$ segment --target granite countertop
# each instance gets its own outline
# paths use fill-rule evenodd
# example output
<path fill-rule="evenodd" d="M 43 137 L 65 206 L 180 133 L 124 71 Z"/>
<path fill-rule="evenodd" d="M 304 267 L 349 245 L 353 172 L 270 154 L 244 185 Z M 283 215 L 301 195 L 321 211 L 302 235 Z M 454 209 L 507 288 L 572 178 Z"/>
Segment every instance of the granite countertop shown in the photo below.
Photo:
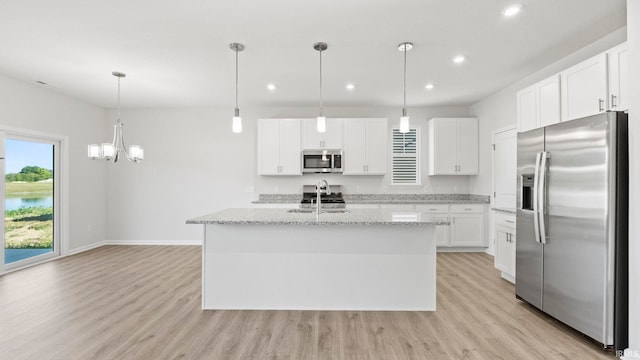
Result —
<path fill-rule="evenodd" d="M 299 225 L 379 225 L 412 226 L 450 225 L 448 218 L 433 216 L 432 214 L 417 212 L 399 212 L 386 209 L 354 209 L 344 213 L 321 213 L 318 222 L 315 212 L 288 212 L 288 209 L 245 209 L 233 208 L 186 220 L 186 224 L 252 224 Z"/>
<path fill-rule="evenodd" d="M 515 209 L 509 208 L 491 208 L 491 210 L 496 212 L 508 214 L 516 215 L 517 213 Z"/>
<path fill-rule="evenodd" d="M 352 204 L 429 204 L 476 203 L 489 203 L 489 196 L 484 195 L 464 194 L 342 194 L 347 205 Z M 260 194 L 258 200 L 251 202 L 256 204 L 281 203 L 300 203 L 302 196 L 301 194 Z"/>

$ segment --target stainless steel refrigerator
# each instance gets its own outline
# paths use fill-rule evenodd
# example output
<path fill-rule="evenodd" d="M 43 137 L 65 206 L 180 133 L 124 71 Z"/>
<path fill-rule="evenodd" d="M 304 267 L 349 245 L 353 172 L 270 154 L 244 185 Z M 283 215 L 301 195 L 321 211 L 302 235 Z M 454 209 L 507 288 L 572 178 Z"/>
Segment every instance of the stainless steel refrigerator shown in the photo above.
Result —
<path fill-rule="evenodd" d="M 608 348 L 625 349 L 628 341 L 628 238 L 628 185 L 627 114 L 620 112 L 608 112 L 592 116 L 560 123 L 518 134 L 517 172 L 516 275 L 516 296 L 560 321 L 579 331 Z"/>

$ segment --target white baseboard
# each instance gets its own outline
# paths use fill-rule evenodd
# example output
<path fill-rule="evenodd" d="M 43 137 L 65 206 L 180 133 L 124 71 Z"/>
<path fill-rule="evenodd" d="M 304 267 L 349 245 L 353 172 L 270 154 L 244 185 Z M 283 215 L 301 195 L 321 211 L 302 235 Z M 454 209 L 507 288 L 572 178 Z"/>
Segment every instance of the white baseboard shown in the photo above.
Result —
<path fill-rule="evenodd" d="M 486 248 L 484 247 L 437 247 L 437 252 L 486 252 Z"/>
<path fill-rule="evenodd" d="M 202 240 L 105 240 L 103 245 L 195 245 L 202 246 Z"/>
<path fill-rule="evenodd" d="M 64 256 L 67 256 L 76 254 L 96 248 L 106 245 L 105 241 L 99 241 L 101 242 L 94 243 L 69 250 Z"/>

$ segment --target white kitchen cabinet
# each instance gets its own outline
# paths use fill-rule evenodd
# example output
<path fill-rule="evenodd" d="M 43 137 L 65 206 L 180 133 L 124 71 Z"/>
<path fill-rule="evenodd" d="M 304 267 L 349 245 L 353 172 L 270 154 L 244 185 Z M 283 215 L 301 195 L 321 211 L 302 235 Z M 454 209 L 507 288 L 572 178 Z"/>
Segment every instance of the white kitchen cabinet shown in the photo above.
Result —
<path fill-rule="evenodd" d="M 492 174 L 493 192 L 493 207 L 507 209 L 515 209 L 516 205 L 517 163 L 517 134 L 515 128 L 507 128 L 493 132 L 493 170 Z"/>
<path fill-rule="evenodd" d="M 315 119 L 302 119 L 302 145 L 303 149 L 342 149 L 343 146 L 342 141 L 342 127 L 343 119 L 331 118 L 326 118 L 326 131 L 320 134 L 317 130 L 317 120 Z"/>
<path fill-rule="evenodd" d="M 257 129 L 258 171 L 258 175 L 302 175 L 301 168 L 301 131 L 299 119 L 258 119 Z"/>
<path fill-rule="evenodd" d="M 628 110 L 628 104 L 627 97 L 629 93 L 629 64 L 628 59 L 627 43 L 623 43 L 607 51 L 608 61 L 608 68 L 609 82 L 608 87 L 609 93 L 608 110 L 619 111 Z"/>
<path fill-rule="evenodd" d="M 565 121 L 592 115 L 606 111 L 607 107 L 607 53 L 602 53 L 561 72 L 561 105 L 562 121 Z"/>
<path fill-rule="evenodd" d="M 416 210 L 421 212 L 425 212 L 433 215 L 434 216 L 449 219 L 449 205 L 441 204 L 420 204 L 416 206 Z M 435 235 L 436 246 L 443 247 L 450 246 L 450 225 L 435 225 Z"/>
<path fill-rule="evenodd" d="M 560 76 L 557 74 L 550 77 L 517 92 L 517 112 L 518 130 L 522 132 L 541 127 L 560 122 L 561 118 L 560 81 Z"/>
<path fill-rule="evenodd" d="M 450 246 L 455 247 L 481 247 L 486 246 L 484 238 L 484 216 L 483 212 L 484 206 L 479 204 L 456 204 L 451 205 L 450 214 L 451 225 Z"/>
<path fill-rule="evenodd" d="M 538 127 L 536 94 L 535 85 L 532 85 L 517 92 L 516 96 L 517 98 L 517 114 L 518 128 L 521 133 Z"/>
<path fill-rule="evenodd" d="M 478 174 L 478 123 L 476 118 L 434 118 L 429 121 L 429 175 L 474 175 Z"/>
<path fill-rule="evenodd" d="M 502 213 L 494 213 L 494 219 L 495 254 L 494 263 L 495 267 L 501 271 L 501 276 L 505 279 L 513 283 L 515 282 L 515 269 L 516 247 L 516 231 L 515 224 L 516 216 Z"/>
<path fill-rule="evenodd" d="M 386 118 L 374 118 L 362 119 L 343 119 L 343 175 L 385 175 L 387 166 L 388 140 L 388 127 Z"/>

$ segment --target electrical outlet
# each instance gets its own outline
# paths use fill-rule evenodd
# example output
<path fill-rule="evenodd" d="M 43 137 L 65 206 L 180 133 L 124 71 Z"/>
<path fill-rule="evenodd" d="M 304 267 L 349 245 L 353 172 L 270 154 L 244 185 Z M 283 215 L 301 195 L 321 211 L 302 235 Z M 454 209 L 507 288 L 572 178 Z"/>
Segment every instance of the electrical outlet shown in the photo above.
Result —
<path fill-rule="evenodd" d="M 274 189 L 274 193 L 278 194 L 279 192 L 280 194 L 280 190 L 279 186 L 275 186 Z"/>
<path fill-rule="evenodd" d="M 245 187 L 245 192 L 248 193 L 253 193 L 255 190 L 254 185 L 249 185 Z"/>

